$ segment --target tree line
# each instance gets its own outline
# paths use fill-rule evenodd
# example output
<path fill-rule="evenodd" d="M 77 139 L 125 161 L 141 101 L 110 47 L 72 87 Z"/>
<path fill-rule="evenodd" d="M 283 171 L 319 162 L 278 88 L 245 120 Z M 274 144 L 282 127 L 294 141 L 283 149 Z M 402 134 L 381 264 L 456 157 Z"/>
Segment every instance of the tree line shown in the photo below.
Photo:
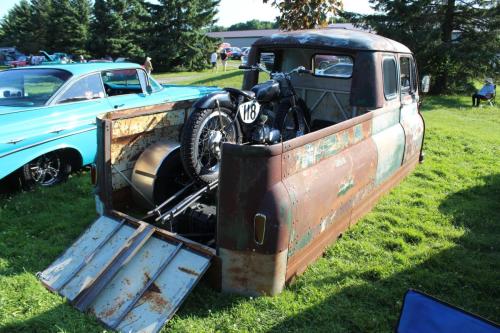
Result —
<path fill-rule="evenodd" d="M 136 61 L 143 61 L 146 56 L 152 57 L 155 63 L 155 68 L 169 70 L 180 68 L 195 70 L 203 69 L 207 63 L 207 52 L 216 48 L 218 41 L 205 35 L 205 28 L 215 24 L 215 17 L 220 0 L 160 0 L 153 4 L 142 0 L 22 0 L 12 8 L 0 23 L 0 46 L 15 46 L 20 50 L 28 54 L 37 54 L 41 49 L 50 52 L 62 52 L 96 58 L 108 56 L 115 58 L 124 57 Z"/>
<path fill-rule="evenodd" d="M 211 32 L 234 31 L 251 30 L 277 29 L 279 28 L 279 23 L 277 22 L 263 21 L 255 19 L 244 22 L 237 23 L 227 27 L 216 25 L 213 26 L 208 29 Z"/>
<path fill-rule="evenodd" d="M 414 52 L 421 74 L 430 74 L 432 79 L 431 90 L 436 94 L 452 92 L 458 93 L 474 91 L 473 81 L 486 77 L 493 77 L 497 83 L 500 78 L 500 0 L 370 0 L 370 5 L 375 10 L 375 14 L 363 15 L 343 11 L 343 0 L 297 0 L 293 1 L 283 0 L 263 0 L 264 3 L 268 2 L 279 9 L 281 15 L 276 19 L 283 30 L 292 30 L 322 27 L 331 22 L 332 17 L 340 18 L 397 41 L 409 47 Z"/>
<path fill-rule="evenodd" d="M 21 0 L 0 23 L 0 45 L 14 45 L 26 53 L 35 53 L 40 50 L 57 51 L 96 57 L 126 57 L 139 62 L 148 54 L 155 61 L 155 68 L 169 70 L 180 68 L 198 70 L 207 66 L 207 55 L 216 48 L 218 41 L 206 36 L 207 31 L 225 30 L 217 26 L 215 17 L 220 0 L 160 0 L 154 4 L 140 0 Z M 343 0 L 262 0 L 280 10 L 276 23 L 254 20 L 233 25 L 227 30 L 240 30 L 273 28 L 277 25 L 284 30 L 308 29 L 326 26 L 332 19 L 350 22 L 407 45 L 415 54 L 420 73 L 432 74 L 432 88 L 435 93 L 458 91 L 470 86 L 470 81 L 486 76 L 500 79 L 500 5 L 498 0 L 370 0 L 371 7 L 376 10 L 375 14 L 361 15 L 343 11 Z"/>
<path fill-rule="evenodd" d="M 496 83 L 500 77 L 500 1 L 494 0 L 370 0 L 372 7 L 376 10 L 376 14 L 364 15 L 348 14 L 349 19 L 364 27 L 372 29 L 381 35 L 398 41 L 409 47 L 414 52 L 421 74 L 430 74 L 432 78 L 431 90 L 435 94 L 452 92 L 459 93 L 474 90 L 472 82 L 487 77 L 496 78 Z"/>

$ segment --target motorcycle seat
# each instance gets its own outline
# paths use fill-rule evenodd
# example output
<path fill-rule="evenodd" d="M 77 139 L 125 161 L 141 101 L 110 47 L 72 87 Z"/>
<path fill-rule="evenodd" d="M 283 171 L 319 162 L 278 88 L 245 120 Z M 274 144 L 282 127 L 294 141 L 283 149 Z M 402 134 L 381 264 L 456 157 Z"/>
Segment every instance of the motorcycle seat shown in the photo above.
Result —
<path fill-rule="evenodd" d="M 227 87 L 223 89 L 232 94 L 241 95 L 242 95 L 250 99 L 252 99 L 255 97 L 255 93 L 253 91 L 243 90 L 238 89 L 234 88 Z"/>
<path fill-rule="evenodd" d="M 242 90 L 241 92 L 245 94 L 248 98 L 252 99 L 255 98 L 255 92 L 254 92 L 250 90 Z"/>

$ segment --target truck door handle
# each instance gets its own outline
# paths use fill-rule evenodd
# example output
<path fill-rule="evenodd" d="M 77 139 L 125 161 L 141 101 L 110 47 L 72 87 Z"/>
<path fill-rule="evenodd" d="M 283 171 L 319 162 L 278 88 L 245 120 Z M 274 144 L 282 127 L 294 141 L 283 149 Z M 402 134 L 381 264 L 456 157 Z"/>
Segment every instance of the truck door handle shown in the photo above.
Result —
<path fill-rule="evenodd" d="M 118 104 L 114 105 L 114 108 L 116 109 L 124 106 L 126 104 Z"/>

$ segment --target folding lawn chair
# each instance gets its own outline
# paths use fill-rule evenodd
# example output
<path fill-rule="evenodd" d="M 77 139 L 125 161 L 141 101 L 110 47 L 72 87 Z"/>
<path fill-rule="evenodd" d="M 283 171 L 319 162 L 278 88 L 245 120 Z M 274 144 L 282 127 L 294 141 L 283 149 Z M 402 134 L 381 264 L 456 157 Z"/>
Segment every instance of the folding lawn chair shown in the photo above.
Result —
<path fill-rule="evenodd" d="M 495 105 L 496 97 L 496 85 L 494 85 L 494 91 L 493 95 L 489 98 L 481 99 L 484 101 L 488 104 L 493 107 Z"/>
<path fill-rule="evenodd" d="M 500 333 L 500 326 L 497 324 L 453 306 L 435 298 L 418 291 L 410 289 L 405 295 L 403 304 L 400 316 L 396 330 L 397 333 Z"/>

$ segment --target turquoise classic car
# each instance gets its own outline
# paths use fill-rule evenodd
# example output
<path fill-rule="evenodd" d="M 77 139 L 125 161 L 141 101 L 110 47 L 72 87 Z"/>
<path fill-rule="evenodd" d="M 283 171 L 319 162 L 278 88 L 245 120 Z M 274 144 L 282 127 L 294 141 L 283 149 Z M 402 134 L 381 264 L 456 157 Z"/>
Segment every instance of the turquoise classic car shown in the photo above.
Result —
<path fill-rule="evenodd" d="M 14 173 L 19 174 L 25 184 L 53 185 L 65 179 L 71 171 L 94 162 L 97 147 L 96 140 L 96 116 L 110 111 L 149 106 L 187 100 L 195 100 L 218 89 L 213 87 L 205 87 L 161 85 L 146 73 L 140 65 L 129 63 L 93 63 L 91 64 L 74 64 L 26 67 L 8 70 L 0 72 L 0 180 Z"/>

